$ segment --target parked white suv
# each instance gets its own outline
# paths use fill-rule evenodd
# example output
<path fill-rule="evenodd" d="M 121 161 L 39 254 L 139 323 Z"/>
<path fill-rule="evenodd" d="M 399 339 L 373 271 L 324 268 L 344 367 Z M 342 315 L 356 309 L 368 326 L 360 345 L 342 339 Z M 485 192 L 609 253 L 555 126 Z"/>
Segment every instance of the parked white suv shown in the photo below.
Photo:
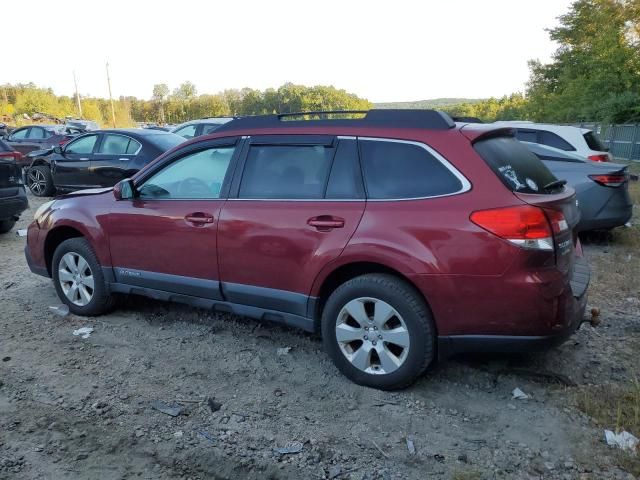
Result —
<path fill-rule="evenodd" d="M 570 126 L 547 124 L 541 124 L 524 121 L 500 121 L 495 123 L 500 124 L 504 124 L 514 129 L 516 138 L 521 141 L 541 144 L 567 151 L 574 152 L 593 161 L 600 162 L 612 161 L 612 156 L 602 144 L 596 135 L 592 130 Z"/>

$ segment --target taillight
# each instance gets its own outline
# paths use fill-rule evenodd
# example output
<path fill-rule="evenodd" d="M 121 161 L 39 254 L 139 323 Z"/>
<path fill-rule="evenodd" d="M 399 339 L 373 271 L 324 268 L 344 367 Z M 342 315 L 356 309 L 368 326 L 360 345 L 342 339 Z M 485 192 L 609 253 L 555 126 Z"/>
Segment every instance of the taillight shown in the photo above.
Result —
<path fill-rule="evenodd" d="M 22 157 L 21 153 L 16 151 L 16 152 L 10 151 L 12 152 L 0 152 L 0 158 L 12 159 L 16 161 L 17 161 Z"/>
<path fill-rule="evenodd" d="M 547 216 L 553 232 L 556 235 L 563 233 L 569 230 L 569 226 L 562 212 L 555 210 L 545 209 L 544 211 Z"/>
<path fill-rule="evenodd" d="M 59 146 L 62 146 L 69 142 L 71 139 L 71 137 L 67 138 L 66 137 L 59 141 Z"/>
<path fill-rule="evenodd" d="M 528 205 L 510 207 L 478 211 L 472 213 L 469 220 L 493 234 L 523 248 L 553 251 L 553 231 L 549 220 L 542 209 Z"/>
<path fill-rule="evenodd" d="M 589 178 L 601 185 L 609 187 L 619 187 L 625 184 L 629 179 L 628 175 L 626 174 L 609 174 L 593 175 L 589 175 Z"/>
<path fill-rule="evenodd" d="M 606 154 L 599 154 L 595 155 L 592 155 L 587 158 L 595 162 L 608 162 L 609 160 L 609 156 Z"/>

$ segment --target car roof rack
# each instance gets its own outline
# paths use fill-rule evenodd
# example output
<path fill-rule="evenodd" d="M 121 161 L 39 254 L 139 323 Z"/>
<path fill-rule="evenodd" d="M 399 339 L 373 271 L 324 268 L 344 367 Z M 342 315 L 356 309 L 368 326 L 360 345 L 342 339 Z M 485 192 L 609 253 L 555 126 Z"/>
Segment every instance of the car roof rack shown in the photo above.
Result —
<path fill-rule="evenodd" d="M 216 130 L 216 133 L 234 130 L 264 128 L 275 128 L 309 126 L 339 126 L 362 127 L 414 128 L 438 130 L 447 130 L 455 127 L 455 123 L 448 114 L 441 111 L 433 110 L 401 109 L 372 109 L 370 110 L 351 110 L 313 111 L 252 116 L 247 116 L 234 119 Z"/>

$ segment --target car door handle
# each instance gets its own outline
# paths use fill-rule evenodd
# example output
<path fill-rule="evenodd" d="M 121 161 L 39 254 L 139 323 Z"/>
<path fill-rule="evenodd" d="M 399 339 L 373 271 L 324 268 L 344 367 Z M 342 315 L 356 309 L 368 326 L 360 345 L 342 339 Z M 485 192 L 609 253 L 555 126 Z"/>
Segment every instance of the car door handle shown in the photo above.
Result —
<path fill-rule="evenodd" d="M 89 158 L 79 158 L 79 161 L 89 161 Z"/>
<path fill-rule="evenodd" d="M 213 223 L 214 219 L 212 215 L 206 213 L 200 212 L 196 212 L 185 215 L 185 220 L 190 223 L 202 225 L 202 224 Z"/>
<path fill-rule="evenodd" d="M 327 231 L 331 230 L 335 228 L 343 228 L 346 222 L 342 218 L 329 215 L 322 215 L 315 217 L 309 218 L 307 222 L 308 225 L 314 227 L 320 231 Z"/>
<path fill-rule="evenodd" d="M 126 158 L 120 158 L 117 160 L 122 161 L 127 161 L 130 159 Z"/>

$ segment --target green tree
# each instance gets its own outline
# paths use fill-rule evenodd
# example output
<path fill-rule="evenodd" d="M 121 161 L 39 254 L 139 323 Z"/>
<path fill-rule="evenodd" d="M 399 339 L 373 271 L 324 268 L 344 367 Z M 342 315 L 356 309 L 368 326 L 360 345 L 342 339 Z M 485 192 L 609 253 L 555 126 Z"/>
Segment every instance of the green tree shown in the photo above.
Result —
<path fill-rule="evenodd" d="M 537 61 L 530 62 L 531 75 L 529 80 L 527 93 L 532 117 L 536 120 L 563 122 L 581 120 L 639 120 L 637 96 L 629 92 L 640 92 L 640 2 L 636 0 L 577 0 L 572 5 L 568 13 L 560 17 L 560 25 L 549 31 L 551 39 L 560 44 L 550 63 L 545 65 Z"/>

